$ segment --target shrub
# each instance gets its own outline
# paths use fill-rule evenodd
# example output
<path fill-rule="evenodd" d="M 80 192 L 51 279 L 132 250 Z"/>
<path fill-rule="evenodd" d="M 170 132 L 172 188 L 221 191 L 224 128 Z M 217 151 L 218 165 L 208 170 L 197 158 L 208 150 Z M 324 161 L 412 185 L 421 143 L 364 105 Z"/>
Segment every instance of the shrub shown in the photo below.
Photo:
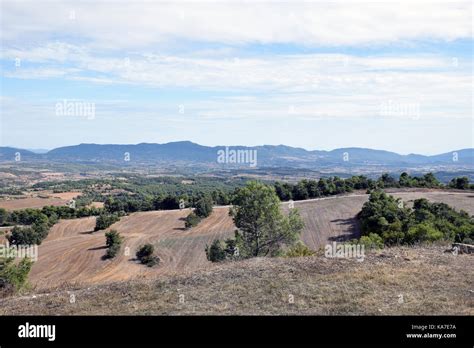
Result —
<path fill-rule="evenodd" d="M 28 258 L 24 258 L 17 263 L 14 262 L 14 258 L 0 258 L 0 290 L 3 295 L 10 294 L 18 291 L 24 287 L 27 281 L 28 275 L 31 269 L 33 262 Z"/>
<path fill-rule="evenodd" d="M 225 243 L 221 241 L 216 239 L 216 241 L 215 239 L 211 245 L 211 246 L 206 245 L 206 249 L 205 250 L 207 259 L 212 262 L 217 262 L 224 261 L 226 258 L 226 254 L 225 250 L 226 248 Z"/>
<path fill-rule="evenodd" d="M 425 222 L 414 226 L 409 229 L 407 235 L 407 242 L 421 242 L 426 241 L 430 242 L 438 240 L 443 238 L 443 233 L 438 230 L 430 223 Z"/>
<path fill-rule="evenodd" d="M 359 239 L 358 243 L 364 245 L 365 248 L 370 249 L 380 249 L 384 247 L 384 242 L 382 237 L 377 234 L 373 233 L 368 234 L 370 235 L 364 236 L 363 236 Z"/>
<path fill-rule="evenodd" d="M 212 262 L 219 262 L 232 259 L 235 260 L 240 258 L 239 246 L 237 245 L 242 244 L 240 239 L 236 232 L 236 239 L 228 239 L 225 241 L 218 240 L 214 240 L 211 246 L 206 245 L 205 251 L 208 260 Z"/>
<path fill-rule="evenodd" d="M 152 267 L 160 262 L 159 258 L 153 255 L 154 253 L 154 246 L 151 244 L 146 244 L 142 246 L 141 246 L 137 252 L 136 251 L 136 256 L 139 261 L 143 264 L 147 265 L 148 267 Z"/>
<path fill-rule="evenodd" d="M 120 235 L 116 230 L 111 230 L 105 234 L 107 250 L 106 255 L 107 258 L 114 258 L 117 254 L 120 249 L 123 239 Z"/>
<path fill-rule="evenodd" d="M 188 229 L 198 225 L 201 220 L 202 219 L 193 212 L 192 212 L 186 217 L 185 222 L 185 228 Z"/>
<path fill-rule="evenodd" d="M 306 246 L 302 241 L 299 241 L 296 243 L 287 250 L 284 255 L 286 257 L 299 257 L 310 256 L 314 255 L 314 251 L 313 251 Z"/>

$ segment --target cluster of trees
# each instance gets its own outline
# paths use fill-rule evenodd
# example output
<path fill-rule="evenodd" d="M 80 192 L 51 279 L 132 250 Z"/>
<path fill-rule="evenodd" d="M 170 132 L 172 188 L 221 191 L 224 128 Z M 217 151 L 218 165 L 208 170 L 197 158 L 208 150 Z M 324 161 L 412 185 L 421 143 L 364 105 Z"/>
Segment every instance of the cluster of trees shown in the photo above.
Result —
<path fill-rule="evenodd" d="M 240 187 L 244 185 L 245 179 L 241 178 L 233 179 L 198 177 L 183 178 L 179 177 L 145 177 L 133 174 L 121 174 L 121 179 L 87 179 L 75 181 L 51 182 L 41 182 L 32 186 L 37 190 L 51 190 L 59 192 L 64 192 L 77 190 L 81 190 L 83 194 L 79 205 L 86 205 L 93 201 L 105 201 L 106 196 L 97 192 L 99 188 L 101 192 L 111 192 L 115 190 L 124 190 L 129 197 L 135 195 L 148 201 L 140 210 L 147 210 L 168 209 L 166 208 L 159 208 L 155 201 L 155 208 L 149 209 L 150 205 L 156 198 L 173 197 L 187 201 L 192 205 L 196 199 L 203 195 L 209 195 L 217 205 L 229 205 L 231 194 L 236 187 Z"/>
<path fill-rule="evenodd" d="M 453 178 L 450 182 L 448 186 L 451 188 L 459 189 L 464 190 L 470 189 L 474 189 L 474 184 L 470 184 L 469 182 L 469 178 L 464 176 L 465 177 L 461 177 Z"/>
<path fill-rule="evenodd" d="M 420 177 L 412 177 L 405 172 L 400 175 L 397 187 L 417 187 L 438 188 L 443 186 L 438 180 L 432 173 L 428 173 Z"/>
<path fill-rule="evenodd" d="M 8 212 L 4 209 L 0 208 L 0 226 L 24 225 L 24 227 L 16 226 L 12 229 L 11 234 L 6 236 L 11 244 L 21 245 L 26 244 L 30 245 L 35 244 L 39 245 L 47 236 L 51 227 L 60 219 L 69 219 L 100 214 L 104 210 L 97 208 L 85 208 L 75 209 L 65 206 L 47 206 L 40 209 L 34 209 L 30 208 Z"/>
<path fill-rule="evenodd" d="M 371 179 L 361 175 L 344 179 L 336 176 L 317 180 L 301 180 L 296 184 L 277 182 L 274 185 L 277 194 L 281 201 L 296 200 L 302 200 L 327 196 L 350 192 L 354 190 L 373 190 L 381 188 L 416 187 L 437 188 L 443 186 L 431 172 L 420 177 L 413 177 L 404 172 L 400 176 L 398 180 L 387 173 L 383 174 L 376 180 Z M 470 186 L 462 185 L 466 190 Z"/>
<path fill-rule="evenodd" d="M 223 201 L 224 193 L 216 191 L 218 193 L 210 194 L 201 194 L 193 196 L 184 195 L 178 196 L 167 195 L 165 196 L 150 196 L 138 194 L 128 194 L 126 193 L 107 198 L 104 203 L 105 210 L 110 213 L 117 213 L 126 214 L 141 211 L 164 210 L 169 210 L 192 207 L 197 207 L 202 203 L 203 197 L 210 202 L 210 205 L 223 203 L 228 204 L 232 199 L 230 195 L 225 195 L 225 199 Z M 223 196 L 217 199 L 213 198 L 217 195 Z M 207 216 L 206 214 L 201 216 Z"/>
<path fill-rule="evenodd" d="M 112 197 L 108 197 L 104 203 L 105 210 L 110 213 L 121 213 L 125 214 L 140 211 L 163 210 L 179 209 L 180 197 L 170 196 L 159 196 L 153 197 L 136 194 L 121 194 Z"/>
<path fill-rule="evenodd" d="M 185 225 L 186 229 L 191 228 L 199 224 L 202 219 L 208 217 L 212 213 L 213 207 L 213 203 L 212 199 L 208 196 L 204 196 L 198 200 L 195 204 L 194 211 L 187 216 L 185 220 Z"/>
<path fill-rule="evenodd" d="M 10 244 L 19 245 L 40 245 L 47 236 L 49 232 L 50 224 L 46 223 L 35 223 L 28 227 L 21 227 L 15 226 L 7 237 Z"/>
<path fill-rule="evenodd" d="M 403 201 L 378 190 L 371 193 L 369 201 L 365 203 L 358 217 L 364 238 L 363 242 L 378 245 L 410 244 L 440 240 L 447 240 L 470 244 L 474 244 L 474 217 L 461 209 L 460 213 L 444 203 L 431 203 L 425 199 L 416 199 L 412 208 L 403 205 Z"/>
<path fill-rule="evenodd" d="M 343 179 L 336 176 L 325 179 L 325 177 L 318 180 L 302 180 L 296 184 L 276 182 L 274 185 L 276 193 L 281 201 L 295 200 L 302 200 L 321 197 L 349 192 L 353 191 L 355 189 L 364 189 L 375 188 L 376 184 L 372 179 L 368 179 L 364 176 L 354 176 L 347 179 Z"/>
<path fill-rule="evenodd" d="M 59 219 L 69 219 L 100 215 L 104 210 L 100 208 L 87 208 L 85 207 L 76 209 L 66 206 L 46 206 L 41 209 L 36 209 L 30 208 L 19 210 L 9 212 L 2 208 L 0 208 L 0 226 L 25 225 L 31 225 L 40 219 L 45 217 L 54 223 Z"/>
<path fill-rule="evenodd" d="M 249 181 L 245 187 L 239 189 L 234 201 L 234 206 L 230 211 L 237 229 L 233 238 L 224 241 L 216 240 L 210 246 L 206 246 L 206 254 L 209 261 L 217 262 L 232 259 L 240 259 L 263 256 L 275 256 L 282 255 L 284 248 L 293 246 L 298 240 L 304 224 L 297 210 L 293 208 L 287 217 L 280 211 L 280 201 L 273 187 L 254 181 Z"/>
<path fill-rule="evenodd" d="M 17 223 L 24 225 L 30 225 L 26 227 L 15 226 L 7 237 L 10 244 L 19 245 L 32 245 L 36 244 L 39 245 L 48 235 L 50 227 L 56 223 L 58 218 L 57 214 L 49 214 L 49 210 L 26 209 L 25 210 L 15 211 L 9 214 L 9 219 L 8 224 Z"/>

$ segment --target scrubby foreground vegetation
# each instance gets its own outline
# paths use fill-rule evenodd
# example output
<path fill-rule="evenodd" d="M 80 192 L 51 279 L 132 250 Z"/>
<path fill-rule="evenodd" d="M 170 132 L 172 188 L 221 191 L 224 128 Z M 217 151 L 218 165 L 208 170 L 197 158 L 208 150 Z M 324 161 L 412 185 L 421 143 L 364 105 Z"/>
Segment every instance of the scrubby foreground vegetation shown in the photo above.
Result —
<path fill-rule="evenodd" d="M 159 314 L 188 315 L 213 314 L 217 315 L 272 314 L 370 315 L 449 314 L 474 315 L 474 307 L 472 283 L 474 268 L 473 256 L 445 252 L 446 246 L 425 247 L 395 247 L 379 251 L 369 252 L 362 263 L 352 259 L 329 259 L 321 255 L 299 258 L 255 258 L 243 261 L 217 264 L 210 270 L 204 270 L 177 276 L 161 277 L 155 280 L 138 280 L 84 288 L 50 289 L 46 293 L 1 300 L 0 314 L 5 315 L 33 314 L 38 315 L 59 315 L 63 314 L 88 315 L 121 314 L 126 315 Z M 71 293 L 75 295 L 76 302 L 70 303 Z"/>

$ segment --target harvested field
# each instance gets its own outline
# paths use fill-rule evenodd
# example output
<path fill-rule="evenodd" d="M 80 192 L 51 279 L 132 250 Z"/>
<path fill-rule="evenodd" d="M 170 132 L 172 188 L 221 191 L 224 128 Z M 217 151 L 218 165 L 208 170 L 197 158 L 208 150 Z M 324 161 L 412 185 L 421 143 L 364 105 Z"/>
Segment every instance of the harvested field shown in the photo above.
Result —
<path fill-rule="evenodd" d="M 72 192 L 67 192 L 55 193 L 51 192 L 50 195 L 55 198 L 59 198 L 65 200 L 70 200 L 75 198 L 82 194 L 81 192 L 71 191 Z"/>
<path fill-rule="evenodd" d="M 10 199 L 0 200 L 0 207 L 10 211 L 23 209 L 30 208 L 37 208 L 39 209 L 45 206 L 59 206 L 66 205 L 71 199 L 75 198 L 81 194 L 81 192 L 74 192 L 76 191 L 58 193 L 54 193 L 51 191 L 40 191 L 36 192 L 28 192 L 25 197 L 11 197 Z"/>
<path fill-rule="evenodd" d="M 313 200 L 301 201 L 294 202 L 296 207 L 300 212 L 305 222 L 305 226 L 302 236 L 302 240 L 312 249 L 316 250 L 328 242 L 345 240 L 359 237 L 360 233 L 356 218 L 357 213 L 361 210 L 363 205 L 368 199 L 368 195 L 364 194 L 355 194 L 346 196 L 330 197 Z M 469 214 L 474 215 L 474 193 L 444 192 L 438 191 L 414 192 L 410 192 L 389 193 L 394 196 L 400 198 L 409 205 L 412 205 L 414 199 L 425 198 L 433 202 L 443 202 L 453 207 L 458 210 L 462 209 L 468 212 Z M 284 204 L 284 209 L 287 210 L 287 204 Z"/>
<path fill-rule="evenodd" d="M 138 277 L 196 269 L 210 264 L 205 258 L 204 247 L 216 238 L 231 234 L 234 228 L 232 221 L 228 216 L 228 208 L 215 208 L 213 214 L 198 226 L 190 230 L 184 230 L 184 217 L 191 211 L 187 210 L 140 212 L 125 217 L 111 227 L 116 230 L 125 238 L 121 253 L 112 260 L 103 260 L 102 256 L 106 253 L 104 231 L 93 232 L 95 221 L 94 217 L 70 220 L 63 220 L 54 226 L 47 238 L 39 248 L 39 259 L 34 265 L 30 274 L 30 282 L 39 288 L 65 282 L 70 283 L 93 283 L 116 280 L 122 280 Z M 134 260 L 136 250 L 145 243 L 153 243 L 156 248 L 156 253 L 161 259 L 160 266 L 149 268 L 138 263 Z"/>
<path fill-rule="evenodd" d="M 19 198 L 7 200 L 0 200 L 0 207 L 10 211 L 23 209 L 30 208 L 41 208 L 45 206 L 59 206 L 66 205 L 68 201 L 60 198 L 48 198 L 30 197 L 28 198 Z"/>
<path fill-rule="evenodd" d="M 226 207 L 216 207 L 211 216 L 202 221 L 198 226 L 189 230 L 184 230 L 184 218 L 191 210 L 156 211 L 135 213 L 125 217 L 111 227 L 119 232 L 125 238 L 121 253 L 114 260 L 103 260 L 102 256 L 106 253 L 104 231 L 92 232 L 95 224 L 95 217 L 61 221 L 53 227 L 49 235 L 39 248 L 39 260 L 34 264 L 30 277 L 31 283 L 39 289 L 66 283 L 82 283 L 86 284 L 125 280 L 138 277 L 152 277 L 192 271 L 203 268 L 211 268 L 216 266 L 206 260 L 204 248 L 215 239 L 232 236 L 235 228 Z M 354 218 L 368 197 L 368 195 L 355 195 L 325 198 L 316 200 L 295 202 L 295 207 L 299 209 L 306 225 L 301 238 L 310 248 L 317 250 L 328 242 L 357 237 L 359 232 Z M 442 201 L 474 214 L 473 193 L 421 192 L 403 192 L 395 195 L 409 203 L 412 199 L 424 197 L 433 201 Z M 134 259 L 136 250 L 144 243 L 151 243 L 155 245 L 156 253 L 162 261 L 158 267 L 150 268 L 138 264 Z M 285 211 L 288 204 L 283 204 Z"/>

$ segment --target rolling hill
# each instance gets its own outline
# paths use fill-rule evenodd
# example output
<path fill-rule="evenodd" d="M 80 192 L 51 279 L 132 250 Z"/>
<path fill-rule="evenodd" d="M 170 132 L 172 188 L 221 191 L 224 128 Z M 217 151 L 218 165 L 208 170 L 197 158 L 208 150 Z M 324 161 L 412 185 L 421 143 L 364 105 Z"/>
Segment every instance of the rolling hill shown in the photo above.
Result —
<path fill-rule="evenodd" d="M 137 212 L 123 218 L 108 229 L 116 229 L 125 239 L 123 248 L 129 247 L 128 255 L 124 252 L 112 260 L 102 260 L 105 253 L 105 239 L 103 231 L 93 232 L 95 221 L 94 217 L 66 220 L 62 220 L 53 226 L 48 236 L 39 247 L 38 260 L 33 266 L 30 276 L 30 283 L 38 289 L 42 289 L 69 284 L 96 284 L 114 281 L 122 281 L 135 278 L 146 278 L 211 268 L 215 265 L 207 261 L 204 251 L 206 244 L 211 244 L 214 239 L 224 239 L 232 236 L 235 229 L 232 219 L 228 214 L 228 207 L 216 207 L 211 215 L 191 230 L 184 230 L 184 217 L 189 213 L 189 209 L 161 211 Z M 365 194 L 353 194 L 296 202 L 294 207 L 298 208 L 305 223 L 301 238 L 311 249 L 316 250 L 329 243 L 358 237 L 359 233 L 355 217 L 369 197 Z M 392 193 L 410 204 L 414 199 L 423 197 L 435 202 L 444 202 L 458 209 L 464 209 L 470 214 L 474 214 L 474 207 L 471 193 L 436 191 L 414 191 Z M 146 243 L 153 243 L 162 262 L 158 267 L 149 268 L 139 264 L 134 260 L 136 249 Z M 283 210 L 287 210 L 287 203 L 282 203 Z"/>

